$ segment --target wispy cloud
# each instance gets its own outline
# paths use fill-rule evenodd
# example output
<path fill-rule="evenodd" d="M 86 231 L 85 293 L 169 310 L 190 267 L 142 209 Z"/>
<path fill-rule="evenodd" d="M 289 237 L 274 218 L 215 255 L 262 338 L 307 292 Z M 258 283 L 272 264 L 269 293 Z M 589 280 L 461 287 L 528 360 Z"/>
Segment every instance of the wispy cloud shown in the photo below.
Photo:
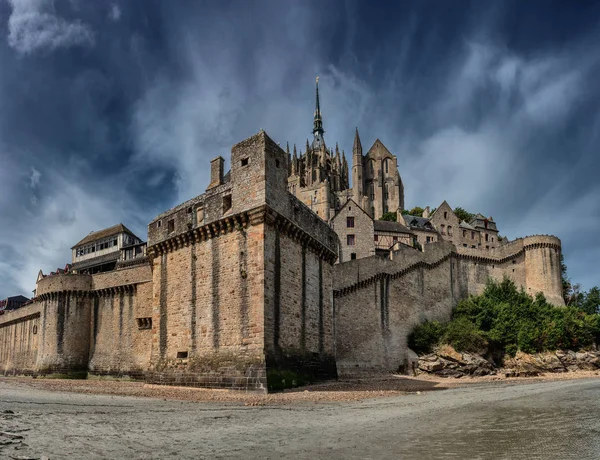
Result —
<path fill-rule="evenodd" d="M 94 44 L 94 34 L 90 27 L 79 20 L 69 21 L 57 15 L 54 10 L 52 2 L 45 0 L 8 0 L 13 9 L 8 22 L 9 29 L 8 42 L 10 46 L 20 53 L 27 54 L 43 50 L 53 50 L 60 48 L 75 46 L 90 46 Z"/>
<path fill-rule="evenodd" d="M 358 126 L 365 150 L 378 138 L 397 156 L 405 187 L 407 206 L 437 206 L 442 200 L 495 217 L 502 233 L 512 238 L 537 232 L 554 233 L 562 238 L 572 277 L 588 285 L 599 284 L 589 254 L 600 253 L 592 231 L 600 226 L 595 172 L 600 166 L 596 152 L 600 129 L 600 119 L 595 108 L 600 101 L 600 88 L 594 78 L 599 65 L 589 31 L 556 43 L 533 40 L 525 50 L 499 25 L 498 14 L 510 14 L 511 24 L 520 20 L 519 12 L 492 6 L 466 12 L 470 20 L 423 10 L 418 1 L 400 13 L 349 2 L 335 8 L 324 7 L 322 2 L 263 2 L 173 3 L 138 1 L 87 2 L 28 0 L 8 0 L 7 37 L 0 45 L 0 203 L 0 215 L 13 224 L 0 227 L 0 296 L 32 290 L 38 268 L 49 271 L 70 261 L 70 247 L 89 232 L 121 221 L 145 238 L 146 224 L 160 211 L 203 192 L 208 182 L 208 162 L 218 154 L 227 159 L 232 145 L 263 128 L 282 146 L 287 141 L 301 149 L 311 135 L 315 77 L 319 75 L 327 145 L 344 149 L 350 162 L 354 128 Z M 62 49 L 48 60 L 48 51 Z"/>

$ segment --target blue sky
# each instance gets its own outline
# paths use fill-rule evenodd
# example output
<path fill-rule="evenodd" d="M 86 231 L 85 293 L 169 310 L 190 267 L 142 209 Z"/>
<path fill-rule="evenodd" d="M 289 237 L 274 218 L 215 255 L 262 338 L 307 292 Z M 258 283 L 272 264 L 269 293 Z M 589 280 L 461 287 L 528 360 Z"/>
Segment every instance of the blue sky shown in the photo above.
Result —
<path fill-rule="evenodd" d="M 518 1 L 484 2 L 419 0 L 414 2 L 298 1 L 18 0 L 0 0 L 0 296 L 31 293 L 38 270 L 51 271 L 70 261 L 70 247 L 89 232 L 122 222 L 145 239 L 147 223 L 157 214 L 205 190 L 210 159 L 220 154 L 227 159 L 232 145 L 263 128 L 276 142 L 303 145 L 311 134 L 315 76 L 319 75 L 326 141 L 350 153 L 355 126 L 359 128 L 365 150 L 378 138 L 397 156 L 408 206 L 438 206 L 445 198 L 451 205 L 493 216 L 502 234 L 511 238 L 544 232 L 560 236 L 571 277 L 588 288 L 599 283 L 600 217 L 600 113 L 600 4 L 596 2 Z"/>

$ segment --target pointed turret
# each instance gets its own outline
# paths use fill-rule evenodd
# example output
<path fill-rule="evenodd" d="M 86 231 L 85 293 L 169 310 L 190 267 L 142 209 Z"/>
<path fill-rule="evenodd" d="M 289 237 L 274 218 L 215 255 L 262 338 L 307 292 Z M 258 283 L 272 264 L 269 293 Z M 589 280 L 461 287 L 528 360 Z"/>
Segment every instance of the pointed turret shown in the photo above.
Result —
<path fill-rule="evenodd" d="M 356 156 L 362 156 L 363 153 L 362 146 L 359 135 L 358 130 L 358 128 L 356 128 L 353 147 L 353 157 Z"/>
<path fill-rule="evenodd" d="M 291 169 L 291 175 L 296 176 L 294 175 L 298 175 L 298 161 L 296 145 L 294 143 L 293 149 L 293 153 Z"/>
<path fill-rule="evenodd" d="M 345 190 L 349 188 L 349 176 L 348 163 L 345 154 L 345 153 L 342 149 L 342 170 L 341 174 L 342 180 L 342 185 L 340 189 Z"/>
<path fill-rule="evenodd" d="M 353 199 L 358 203 L 362 203 L 362 198 L 364 194 L 363 159 L 362 150 L 362 146 L 357 128 L 356 128 L 353 147 L 353 157 L 352 180 Z"/>

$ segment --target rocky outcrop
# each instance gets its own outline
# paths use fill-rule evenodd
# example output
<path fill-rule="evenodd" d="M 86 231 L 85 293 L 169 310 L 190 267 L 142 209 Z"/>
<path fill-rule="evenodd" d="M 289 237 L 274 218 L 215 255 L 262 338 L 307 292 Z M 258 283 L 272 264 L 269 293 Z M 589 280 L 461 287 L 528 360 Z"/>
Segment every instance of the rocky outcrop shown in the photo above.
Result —
<path fill-rule="evenodd" d="M 465 376 L 479 376 L 495 374 L 496 370 L 492 363 L 478 355 L 469 353 L 460 353 L 450 346 L 442 346 L 434 353 L 426 355 L 420 356 L 418 362 L 417 373 L 427 373 L 434 374 L 439 376 L 459 378 Z"/>
<path fill-rule="evenodd" d="M 505 358 L 504 363 L 504 372 L 507 377 L 514 376 L 527 376 L 538 375 L 544 373 L 551 373 L 572 372 L 582 370 L 595 370 L 600 369 L 600 351 L 593 351 L 579 352 L 558 350 L 554 352 L 547 352 L 530 355 L 518 351 L 514 358 Z"/>
<path fill-rule="evenodd" d="M 466 353 L 459 353 L 450 346 L 440 346 L 434 353 L 420 356 L 416 368 L 416 373 L 423 373 L 446 377 L 454 377 L 491 375 L 501 373 L 508 377 L 534 376 L 546 373 L 554 373 L 573 372 L 581 370 L 587 371 L 600 369 L 600 351 L 591 351 L 579 352 L 558 350 L 554 352 L 547 352 L 535 354 L 528 354 L 519 352 L 513 357 L 505 357 L 503 367 L 499 368 L 493 363 L 476 354 Z"/>

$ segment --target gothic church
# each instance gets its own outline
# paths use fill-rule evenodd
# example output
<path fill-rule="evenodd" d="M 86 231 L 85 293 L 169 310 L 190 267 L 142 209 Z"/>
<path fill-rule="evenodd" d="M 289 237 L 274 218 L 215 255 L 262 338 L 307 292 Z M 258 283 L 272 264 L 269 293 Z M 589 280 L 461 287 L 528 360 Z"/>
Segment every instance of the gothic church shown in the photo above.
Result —
<path fill-rule="evenodd" d="M 341 153 L 336 142 L 335 152 L 325 144 L 323 122 L 320 107 L 318 83 L 317 77 L 316 90 L 316 105 L 314 115 L 313 139 L 311 144 L 307 139 L 304 153 L 298 154 L 295 144 L 291 154 L 288 146 L 289 167 L 288 190 L 324 220 L 329 221 L 350 198 L 354 201 L 374 219 L 378 219 L 385 213 L 404 209 L 404 187 L 398 169 L 396 156 L 391 153 L 378 138 L 364 156 L 358 128 L 355 133 L 352 155 L 352 188 L 349 184 L 349 171 L 345 153 Z"/>

